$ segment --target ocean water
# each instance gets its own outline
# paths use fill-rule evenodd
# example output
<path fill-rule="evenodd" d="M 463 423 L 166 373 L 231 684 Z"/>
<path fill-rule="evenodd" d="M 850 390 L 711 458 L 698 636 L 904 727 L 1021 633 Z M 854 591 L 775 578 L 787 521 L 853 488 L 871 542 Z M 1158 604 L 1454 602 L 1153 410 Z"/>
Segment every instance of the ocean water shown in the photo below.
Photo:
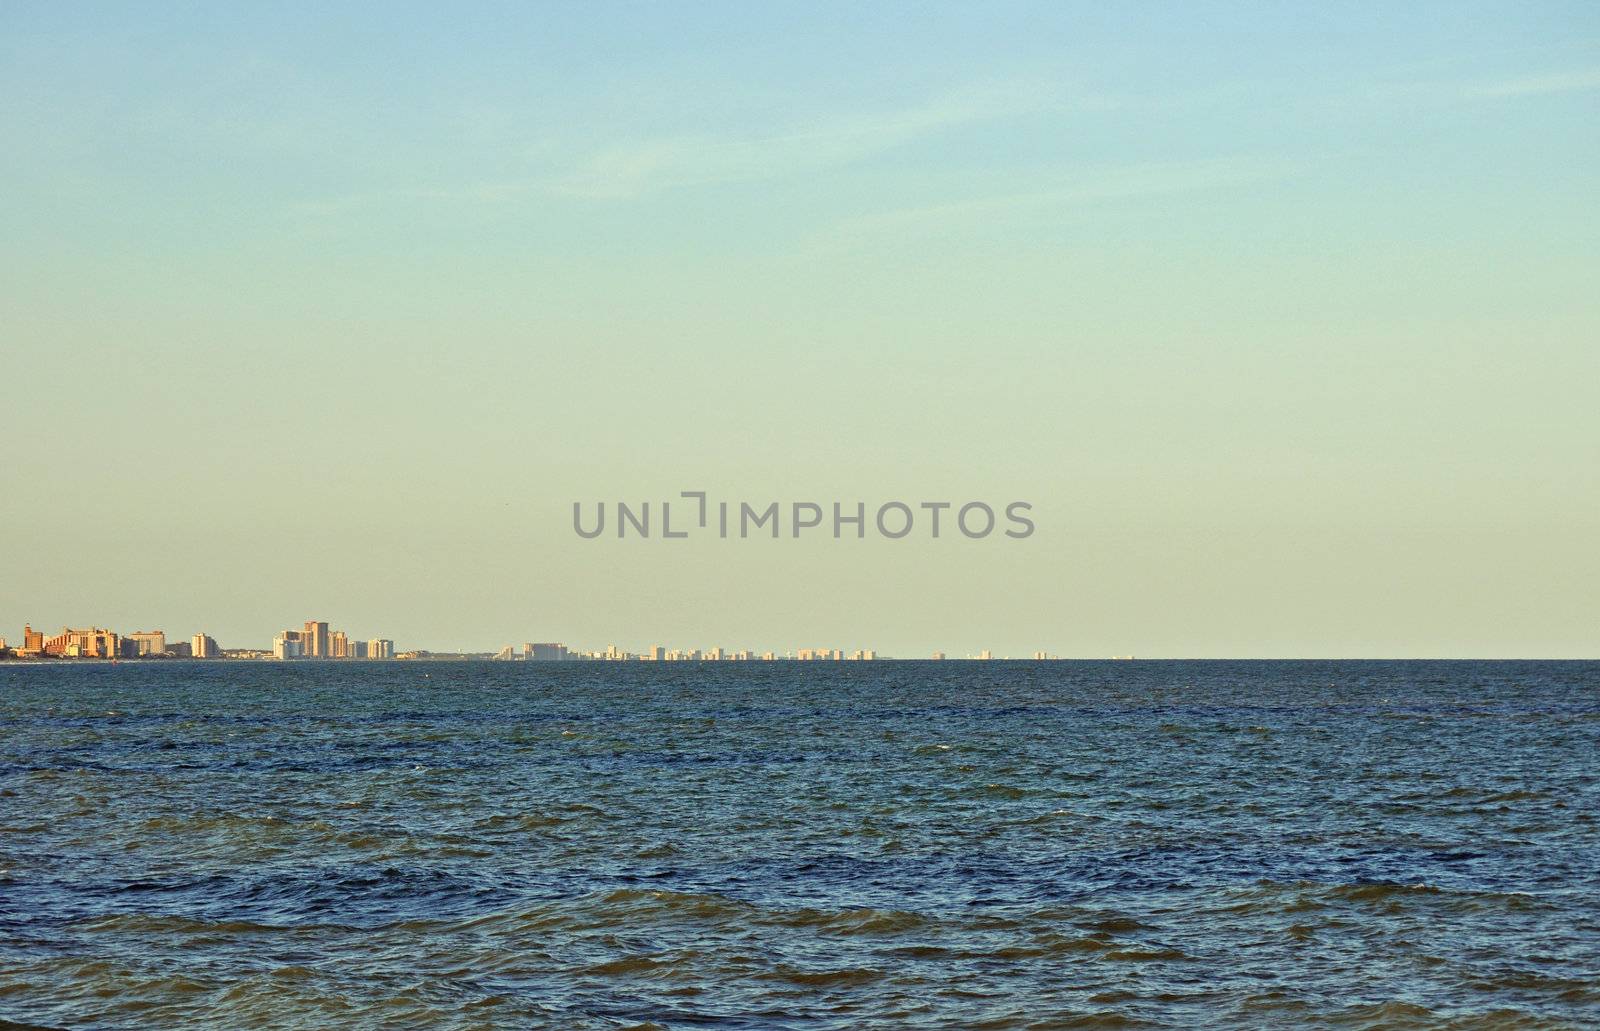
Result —
<path fill-rule="evenodd" d="M 0 1019 L 58 1028 L 1044 1028 L 1099 1027 L 1559 1028 L 1600 1026 L 1600 663 L 1172 663 L 395 664 L 166 663 L 0 667 Z"/>

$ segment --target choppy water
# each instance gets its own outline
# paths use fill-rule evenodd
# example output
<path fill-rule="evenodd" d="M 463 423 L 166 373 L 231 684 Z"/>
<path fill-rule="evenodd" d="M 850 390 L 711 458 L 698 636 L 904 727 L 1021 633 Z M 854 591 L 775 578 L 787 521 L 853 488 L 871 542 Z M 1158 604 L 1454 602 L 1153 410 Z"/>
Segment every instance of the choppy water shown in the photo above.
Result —
<path fill-rule="evenodd" d="M 0 668 L 0 1017 L 57 1027 L 448 1028 L 1049 1028 L 1085 1026 L 1575 1027 L 1600 1025 L 1600 663 L 1142 663 L 774 665 L 166 664 Z"/>

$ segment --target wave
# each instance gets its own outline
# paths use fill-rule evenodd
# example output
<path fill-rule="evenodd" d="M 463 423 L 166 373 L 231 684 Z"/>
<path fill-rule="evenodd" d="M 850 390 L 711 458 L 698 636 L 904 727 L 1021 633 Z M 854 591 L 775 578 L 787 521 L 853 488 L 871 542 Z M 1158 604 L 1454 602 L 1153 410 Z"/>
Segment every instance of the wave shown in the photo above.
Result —
<path fill-rule="evenodd" d="M 1327 894 L 1334 898 L 1356 901 L 1375 901 L 1418 896 L 1436 896 L 1444 894 L 1443 889 L 1425 883 L 1407 884 L 1380 882 L 1340 885 L 1328 889 Z"/>
<path fill-rule="evenodd" d="M 808 987 L 826 987 L 860 985 L 879 980 L 886 976 L 884 971 L 872 968 L 806 969 L 789 967 L 780 967 L 754 975 L 760 979 L 777 980 Z"/>
<path fill-rule="evenodd" d="M 843 936 L 864 935 L 891 935 L 922 929 L 930 923 L 929 918 L 915 912 L 895 910 L 851 909 L 834 911 L 805 909 L 765 914 L 760 922 L 796 928 L 813 928 L 824 932 Z"/>

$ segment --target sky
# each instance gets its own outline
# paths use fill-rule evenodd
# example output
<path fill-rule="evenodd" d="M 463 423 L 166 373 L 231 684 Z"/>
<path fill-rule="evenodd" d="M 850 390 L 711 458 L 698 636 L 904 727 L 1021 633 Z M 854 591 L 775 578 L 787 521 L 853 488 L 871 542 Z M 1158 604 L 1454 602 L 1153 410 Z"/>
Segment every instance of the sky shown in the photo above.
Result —
<path fill-rule="evenodd" d="M 1190 657 L 1591 657 L 1600 655 L 1600 13 L 1593 3 L 880 4 L 68 5 L 8 1 L 0 20 L 0 638 L 66 625 L 211 633 L 224 647 L 268 647 L 274 631 L 315 619 L 405 648 L 488 650 L 532 639 L 582 647 L 875 648 L 882 653 Z M 1029 538 L 580 539 L 571 506 L 671 500 L 686 489 L 748 502 L 1029 501 L 1037 530 Z"/>

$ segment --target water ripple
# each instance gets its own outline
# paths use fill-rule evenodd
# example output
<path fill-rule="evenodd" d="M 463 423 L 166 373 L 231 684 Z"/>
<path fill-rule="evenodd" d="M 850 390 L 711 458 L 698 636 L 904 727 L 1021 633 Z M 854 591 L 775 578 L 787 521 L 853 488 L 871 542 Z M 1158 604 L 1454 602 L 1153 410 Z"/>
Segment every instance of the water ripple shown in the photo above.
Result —
<path fill-rule="evenodd" d="M 155 663 L 0 667 L 0 1017 L 48 1028 L 749 1028 L 753 1029 L 1166 1027 L 1555 1028 L 1600 1026 L 1600 664 L 1586 663 L 1197 663 L 619 665 Z"/>

